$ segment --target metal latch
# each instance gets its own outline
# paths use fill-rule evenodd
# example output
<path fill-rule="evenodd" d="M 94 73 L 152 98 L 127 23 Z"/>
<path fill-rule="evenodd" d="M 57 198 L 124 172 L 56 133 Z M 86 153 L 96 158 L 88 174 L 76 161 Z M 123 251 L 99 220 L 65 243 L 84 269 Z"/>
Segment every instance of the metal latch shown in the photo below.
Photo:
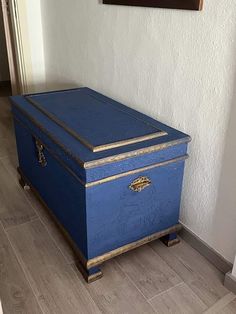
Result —
<path fill-rule="evenodd" d="M 143 176 L 141 177 L 140 177 L 133 181 L 129 186 L 130 189 L 135 192 L 140 192 L 146 188 L 151 185 L 151 180 L 147 177 Z"/>
<path fill-rule="evenodd" d="M 44 146 L 43 146 L 42 142 L 36 139 L 36 141 L 35 141 L 38 157 L 38 161 L 39 163 L 42 167 L 46 167 L 47 165 L 46 157 L 45 156 L 43 150 L 44 150 Z"/>

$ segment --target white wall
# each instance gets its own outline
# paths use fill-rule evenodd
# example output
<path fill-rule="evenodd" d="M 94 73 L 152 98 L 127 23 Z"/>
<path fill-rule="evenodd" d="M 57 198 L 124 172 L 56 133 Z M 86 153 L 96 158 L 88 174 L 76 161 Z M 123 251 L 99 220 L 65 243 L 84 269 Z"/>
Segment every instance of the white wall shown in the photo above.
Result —
<path fill-rule="evenodd" d="M 18 50 L 18 54 L 22 56 L 23 62 L 19 65 L 22 84 L 23 85 L 22 90 L 23 93 L 36 92 L 43 90 L 45 90 L 45 66 L 44 57 L 43 38 L 42 31 L 41 8 L 41 4 L 40 0 L 23 0 L 19 1 L 11 1 L 11 14 L 14 14 L 14 9 L 17 13 L 17 22 L 15 26 L 18 30 L 19 38 L 16 39 Z M 15 6 L 15 9 L 12 7 Z"/>
<path fill-rule="evenodd" d="M 28 83 L 28 91 L 32 92 L 36 92 L 45 90 L 45 66 L 44 57 L 43 36 L 42 31 L 41 8 L 41 4 L 40 0 L 35 1 L 29 0 L 24 0 L 26 5 L 27 11 L 26 10 L 27 16 L 27 26 L 28 34 L 29 51 L 31 58 L 31 79 Z"/>
<path fill-rule="evenodd" d="M 236 250 L 236 227 L 235 189 L 231 186 L 232 194 L 228 195 L 228 183 L 222 171 L 222 161 L 227 162 L 227 175 L 231 176 L 230 168 L 236 160 L 230 155 L 231 146 L 229 142 L 226 148 L 228 152 L 226 158 L 224 151 L 229 118 L 234 96 L 236 61 L 236 0 L 223 1 L 219 0 L 205 0 L 204 12 L 196 12 L 147 8 L 101 5 L 98 0 L 49 0 L 41 0 L 45 55 L 46 77 L 48 89 L 81 85 L 89 86 L 161 121 L 169 124 L 191 135 L 193 139 L 189 150 L 190 156 L 186 169 L 182 202 L 181 220 L 190 229 L 232 263 Z M 234 185 L 236 176 L 230 179 Z M 231 140 L 235 142 L 235 136 Z"/>
<path fill-rule="evenodd" d="M 8 62 L 6 46 L 5 35 L 3 20 L 2 11 L 0 6 L 0 82 L 2 81 L 6 81 L 10 80 L 9 70 L 8 66 Z"/>
<path fill-rule="evenodd" d="M 233 262 L 233 253 L 236 249 L 236 166 L 235 168 L 236 160 L 236 142 L 235 138 L 236 134 L 236 81 L 235 83 L 235 89 L 230 114 L 225 141 L 225 147 L 223 155 L 219 185 L 218 190 L 218 194 L 215 208 L 214 212 L 213 221 L 212 235 L 214 239 L 214 243 L 220 247 L 224 247 L 224 251 L 227 257 L 228 255 Z M 236 271 L 236 264 L 235 266 L 235 273 Z"/>

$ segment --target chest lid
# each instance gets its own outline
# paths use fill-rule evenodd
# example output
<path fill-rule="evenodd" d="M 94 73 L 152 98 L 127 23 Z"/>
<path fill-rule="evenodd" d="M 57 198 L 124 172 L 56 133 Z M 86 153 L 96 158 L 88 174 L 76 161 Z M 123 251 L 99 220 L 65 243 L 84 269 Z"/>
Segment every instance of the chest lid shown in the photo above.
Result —
<path fill-rule="evenodd" d="M 69 90 L 48 92 L 21 96 L 15 96 L 11 97 L 12 109 L 15 119 L 23 123 L 24 126 L 28 128 L 34 137 L 38 137 L 48 148 L 58 151 L 59 157 L 67 162 L 74 161 L 79 164 L 84 168 L 95 168 L 110 163 L 118 163 L 129 159 L 148 154 L 176 145 L 189 142 L 191 137 L 158 121 L 124 105 L 91 89 L 85 87 Z"/>
<path fill-rule="evenodd" d="M 100 152 L 111 149 L 157 138 L 167 134 L 165 131 L 161 130 L 146 120 L 144 115 L 141 117 L 137 117 L 123 108 L 115 106 L 106 99 L 96 98 L 96 94 L 90 93 L 88 89 L 76 89 L 74 90 L 57 92 L 31 95 L 26 97 L 29 102 L 53 121 L 78 140 L 85 146 L 93 152 Z"/>

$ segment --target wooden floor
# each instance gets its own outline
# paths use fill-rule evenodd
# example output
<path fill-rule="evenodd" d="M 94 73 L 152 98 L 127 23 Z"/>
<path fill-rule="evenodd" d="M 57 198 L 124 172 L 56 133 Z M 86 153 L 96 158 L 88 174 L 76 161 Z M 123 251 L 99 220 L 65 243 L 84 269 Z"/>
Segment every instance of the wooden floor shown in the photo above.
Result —
<path fill-rule="evenodd" d="M 76 314 L 97 313 L 182 313 L 190 314 L 195 313 L 236 313 L 236 296 L 228 291 L 222 284 L 224 276 L 198 253 L 183 241 L 177 246 L 170 248 L 165 247 L 159 240 L 105 263 L 102 268 L 104 275 L 102 279 L 89 285 L 84 281 L 76 267 L 76 258 L 69 246 L 43 207 L 34 197 L 30 191 L 24 191 L 19 187 L 16 170 L 17 161 L 15 144 L 9 104 L 6 97 L 0 97 L 0 296 L 5 314 L 24 313 Z"/>

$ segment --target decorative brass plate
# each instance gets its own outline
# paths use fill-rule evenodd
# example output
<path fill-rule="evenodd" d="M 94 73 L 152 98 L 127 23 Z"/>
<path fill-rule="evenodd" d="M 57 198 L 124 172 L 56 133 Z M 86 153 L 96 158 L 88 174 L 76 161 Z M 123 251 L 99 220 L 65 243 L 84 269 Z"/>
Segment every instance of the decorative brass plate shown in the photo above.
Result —
<path fill-rule="evenodd" d="M 141 192 L 142 190 L 146 188 L 150 185 L 151 185 L 151 180 L 147 177 L 141 176 L 143 177 L 140 177 L 135 180 L 130 184 L 129 188 L 133 191 L 137 192 Z"/>

